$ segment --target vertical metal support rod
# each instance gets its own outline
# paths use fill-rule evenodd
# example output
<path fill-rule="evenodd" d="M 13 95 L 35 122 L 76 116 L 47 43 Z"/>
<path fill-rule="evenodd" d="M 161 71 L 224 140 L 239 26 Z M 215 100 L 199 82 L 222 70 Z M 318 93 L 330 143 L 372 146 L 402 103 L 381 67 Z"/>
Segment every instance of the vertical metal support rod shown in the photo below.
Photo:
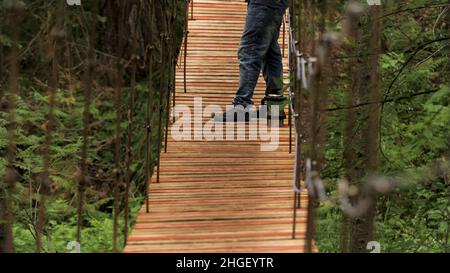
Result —
<path fill-rule="evenodd" d="M 165 88 L 165 71 L 166 67 L 165 46 L 166 41 L 165 37 L 168 35 L 166 33 L 162 33 L 161 36 L 161 58 L 160 60 L 161 64 L 159 98 L 159 116 L 157 135 L 158 134 L 157 140 L 158 138 L 157 147 L 158 145 L 157 154 L 157 183 L 160 183 L 160 166 L 161 144 L 161 137 L 162 121 L 162 117 L 164 109 L 163 108 L 163 95 Z"/>
<path fill-rule="evenodd" d="M 292 239 L 296 239 L 296 230 L 297 214 L 297 207 L 296 209 L 297 200 L 298 196 L 297 193 L 294 193 L 294 197 L 293 210 L 293 218 L 292 235 Z"/>
<path fill-rule="evenodd" d="M 166 102 L 165 119 L 165 123 L 164 144 L 164 153 L 167 153 L 167 149 L 169 128 L 170 113 L 171 103 L 170 104 L 171 89 L 174 88 L 173 84 L 172 75 L 173 67 L 172 69 L 173 62 L 172 57 L 173 59 L 173 53 L 171 52 L 172 50 L 169 51 L 169 56 L 168 60 L 169 64 L 169 72 L 168 70 L 169 75 L 168 79 L 169 83 L 169 85 L 167 89 L 166 90 Z M 166 40 L 169 41 L 167 38 Z M 170 46 L 169 49 L 171 49 Z M 167 43 L 170 44 L 169 42 Z"/>
<path fill-rule="evenodd" d="M 303 38 L 304 38 L 303 31 L 303 16 L 302 12 L 304 11 L 305 7 L 308 3 L 307 1 L 298 1 L 292 4 L 293 8 L 293 12 L 291 17 L 290 26 L 295 26 L 297 27 L 296 31 L 297 35 L 298 46 L 301 48 L 304 43 Z M 303 167 L 302 158 L 302 140 L 303 138 L 301 132 L 301 122 L 302 121 L 298 120 L 295 133 L 298 135 L 298 143 L 295 145 L 298 145 L 299 169 L 299 176 L 297 186 L 300 187 L 302 176 L 304 170 L 300 168 Z M 299 77 L 296 80 L 296 92 L 295 96 L 298 98 L 297 107 L 297 111 L 301 111 L 302 98 L 301 97 L 302 86 Z M 301 208 L 301 194 L 297 192 L 297 208 Z M 298 63 L 297 54 L 297 50 L 295 47 L 295 56 Z M 295 35 L 293 32 L 293 37 L 295 41 Z M 297 73 L 300 71 L 296 71 Z M 298 64 L 297 66 L 298 70 Z"/>
<path fill-rule="evenodd" d="M 174 87 L 172 91 L 173 91 L 172 98 L 172 107 L 173 123 L 175 123 L 175 114 L 176 100 L 176 70 L 177 60 L 178 59 L 174 58 L 173 62 L 173 85 Z"/>
<path fill-rule="evenodd" d="M 292 116 L 292 111 L 291 107 L 288 107 L 288 118 L 289 134 L 289 154 L 292 154 L 292 133 L 293 129 Z M 290 97 L 289 99 L 291 99 Z"/>
<path fill-rule="evenodd" d="M 88 58 L 87 58 L 84 83 L 84 92 L 85 102 L 83 116 L 83 134 L 82 157 L 80 166 L 81 173 L 77 180 L 77 192 L 78 196 L 77 205 L 77 224 L 76 239 L 78 243 L 81 243 L 81 231 L 83 223 L 83 219 L 82 215 L 83 211 L 83 206 L 84 188 L 88 179 L 88 166 L 87 166 L 90 126 L 90 114 L 93 76 L 95 65 L 95 56 L 96 27 L 95 24 L 91 24 L 88 35 L 89 35 L 89 41 Z M 98 13 L 97 0 L 93 0 L 91 4 L 93 8 L 93 13 L 96 17 Z"/>
<path fill-rule="evenodd" d="M 301 177 L 301 169 L 300 148 L 301 140 L 297 130 L 299 129 L 297 128 L 296 127 L 295 140 L 295 147 L 294 152 L 295 150 L 294 171 L 294 183 L 296 188 L 299 189 L 301 188 L 300 175 Z M 296 237 L 296 229 L 297 215 L 297 211 L 300 207 L 296 205 L 299 204 L 301 196 L 296 190 L 294 193 L 293 214 L 293 229 L 292 238 L 295 239 Z M 296 119 L 296 124 L 298 124 L 297 120 Z"/>
<path fill-rule="evenodd" d="M 129 215 L 130 211 L 129 206 L 129 198 L 131 179 L 131 168 L 133 153 L 132 148 L 132 144 L 133 132 L 134 126 L 133 125 L 135 108 L 136 76 L 137 64 L 133 63 L 132 67 L 131 84 L 131 99 L 130 108 L 127 115 L 128 121 L 127 144 L 126 151 L 126 155 L 127 167 L 124 201 L 124 244 L 127 244 L 128 229 Z"/>
<path fill-rule="evenodd" d="M 145 179 L 145 195 L 146 213 L 149 213 L 149 188 L 151 176 L 152 169 L 151 168 L 152 164 L 151 159 L 152 151 L 152 131 L 153 109 L 152 105 L 153 103 L 153 53 L 154 47 L 153 43 L 152 38 L 150 38 L 149 54 L 148 59 L 149 59 L 148 68 L 148 91 L 147 95 L 146 116 L 146 122 L 145 126 L 146 132 L 146 156 Z M 150 23 L 149 37 L 154 37 L 153 36 L 153 31 L 154 9 L 154 4 L 153 0 L 150 0 L 150 9 L 149 13 Z"/>
<path fill-rule="evenodd" d="M 127 114 L 128 123 L 127 134 L 126 157 L 126 182 L 125 186 L 124 207 L 124 227 L 123 232 L 124 238 L 124 246 L 127 242 L 128 232 L 129 215 L 130 211 L 129 204 L 129 198 L 131 179 L 131 166 L 133 159 L 132 143 L 133 137 L 135 107 L 136 87 L 137 60 L 136 54 L 137 46 L 137 41 L 136 28 L 133 29 L 132 36 L 133 43 L 132 46 L 132 63 L 130 85 L 130 106 L 129 110 Z"/>
<path fill-rule="evenodd" d="M 190 0 L 185 0 L 187 1 L 186 3 L 185 20 L 184 39 L 184 54 L 183 59 L 184 59 L 183 63 L 184 75 L 184 93 L 187 93 L 187 56 L 188 48 L 189 28 L 189 6 Z"/>
<path fill-rule="evenodd" d="M 283 38 L 282 49 L 282 53 L 283 57 L 285 57 L 285 53 L 286 39 L 286 18 L 287 17 L 283 16 Z"/>
<path fill-rule="evenodd" d="M 117 253 L 118 249 L 117 247 L 118 225 L 118 218 L 120 211 L 119 204 L 120 206 L 120 201 L 119 186 L 121 182 L 122 174 L 120 161 L 121 155 L 120 153 L 121 149 L 121 144 L 120 131 L 121 119 L 122 81 L 121 81 L 123 69 L 119 60 L 116 70 L 115 75 L 116 84 L 115 105 L 116 110 L 115 133 L 115 152 L 114 150 L 115 158 L 114 180 L 113 193 L 114 200 L 113 203 L 113 236 L 112 251 Z"/>
<path fill-rule="evenodd" d="M 168 47 L 168 67 L 169 65 L 168 74 L 169 72 L 168 82 L 169 88 L 167 88 L 166 105 L 165 127 L 164 142 L 164 152 L 167 153 L 168 145 L 169 126 L 170 116 L 171 103 L 170 98 L 172 94 L 172 91 L 176 89 L 175 82 L 174 77 L 175 79 L 175 70 L 176 64 L 175 60 L 176 38 L 174 30 L 176 22 L 176 0 L 172 2 L 173 6 L 170 20 L 169 29 L 169 34 L 166 38 L 167 43 Z"/>
<path fill-rule="evenodd" d="M 293 63 L 292 54 L 295 50 L 295 48 L 292 48 L 292 42 L 291 42 L 293 38 L 291 35 L 292 35 L 291 26 L 291 19 L 289 19 L 288 36 L 288 61 L 289 81 L 289 86 L 288 90 L 289 96 L 289 107 L 288 111 L 289 121 L 289 153 L 292 154 L 292 138 L 293 124 L 292 119 L 293 117 L 292 108 L 294 101 L 293 91 L 291 90 L 295 90 L 295 79 L 292 78 L 293 73 L 295 72 L 293 68 Z M 290 16 L 291 12 L 290 8 L 289 10 L 285 15 L 285 22 Z M 292 3 L 290 3 L 291 7 Z"/>

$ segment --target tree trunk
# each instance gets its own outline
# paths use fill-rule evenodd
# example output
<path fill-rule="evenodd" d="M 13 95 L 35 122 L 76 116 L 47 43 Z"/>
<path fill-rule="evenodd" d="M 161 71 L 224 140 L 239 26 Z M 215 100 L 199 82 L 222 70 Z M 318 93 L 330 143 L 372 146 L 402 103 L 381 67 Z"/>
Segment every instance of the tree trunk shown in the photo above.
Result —
<path fill-rule="evenodd" d="M 347 105 L 349 109 L 347 113 L 344 143 L 344 166 L 347 178 L 352 185 L 362 189 L 365 180 L 377 171 L 378 160 L 380 107 L 380 88 L 379 55 L 381 47 L 381 21 L 374 18 L 380 18 L 381 6 L 370 6 L 368 12 L 358 20 L 351 23 L 351 36 L 356 43 L 354 55 L 359 56 L 352 65 L 351 71 L 353 76 L 351 84 L 351 91 L 348 95 Z M 355 204 L 359 198 L 370 198 L 371 204 L 368 210 L 364 212 L 362 216 L 348 220 L 350 233 L 349 242 L 344 242 L 344 251 L 357 252 L 367 252 L 367 243 L 373 240 L 376 196 L 374 192 L 368 196 L 352 196 L 351 199 Z M 355 108 L 351 106 L 368 102 L 368 106 Z"/>
<path fill-rule="evenodd" d="M 12 219 L 10 201 L 8 197 L 8 190 L 2 188 L 0 192 L 0 253 L 10 253 L 14 252 L 13 239 L 11 219 Z"/>
<path fill-rule="evenodd" d="M 8 91 L 5 96 L 6 100 L 5 105 L 5 110 L 8 114 L 6 129 L 7 133 L 6 136 L 7 146 L 5 150 L 6 170 L 0 174 L 0 253 L 10 253 L 14 252 L 13 231 L 13 223 L 12 200 L 11 195 L 13 194 L 16 182 L 19 178 L 14 165 L 16 153 L 15 136 L 17 127 L 15 114 L 16 102 L 16 98 L 19 92 L 18 78 L 19 76 L 19 62 L 18 58 L 19 52 L 20 24 L 21 12 L 23 7 L 20 2 L 15 2 L 9 7 L 8 14 L 8 22 L 11 27 L 10 29 L 12 44 L 9 54 L 9 84 L 7 88 Z"/>

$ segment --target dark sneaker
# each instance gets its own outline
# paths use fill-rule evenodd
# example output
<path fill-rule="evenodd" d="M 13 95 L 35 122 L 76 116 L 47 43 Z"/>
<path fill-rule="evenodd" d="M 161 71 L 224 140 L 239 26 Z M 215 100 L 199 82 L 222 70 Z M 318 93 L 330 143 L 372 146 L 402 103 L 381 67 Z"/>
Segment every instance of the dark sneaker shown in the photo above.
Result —
<path fill-rule="evenodd" d="M 287 98 L 282 95 L 276 94 L 269 94 L 265 96 L 261 102 L 262 107 L 260 107 L 266 111 L 261 114 L 258 116 L 263 116 L 266 118 L 279 118 L 277 119 L 282 120 L 286 119 L 286 115 L 284 109 L 286 104 Z M 274 106 L 278 107 L 279 108 L 279 112 L 275 114 L 276 115 L 272 117 L 272 111 L 271 111 Z"/>
<path fill-rule="evenodd" d="M 248 122 L 250 119 L 250 113 L 248 110 L 241 106 L 234 106 L 234 107 L 227 111 L 221 114 L 215 115 L 214 116 L 214 121 L 219 122 Z"/>

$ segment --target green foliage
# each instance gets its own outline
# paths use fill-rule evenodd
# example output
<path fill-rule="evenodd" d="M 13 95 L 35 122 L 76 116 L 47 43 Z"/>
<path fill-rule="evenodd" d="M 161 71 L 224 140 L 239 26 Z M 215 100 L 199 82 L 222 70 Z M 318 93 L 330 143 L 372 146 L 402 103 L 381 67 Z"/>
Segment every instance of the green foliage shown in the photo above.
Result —
<path fill-rule="evenodd" d="M 336 204 L 324 204 L 319 207 L 317 214 L 318 219 L 321 219 L 317 223 L 317 234 L 318 242 L 319 249 L 321 253 L 332 253 L 339 252 L 341 245 L 341 240 L 340 240 L 342 224 L 342 215 L 339 206 L 336 206 Z"/>
<path fill-rule="evenodd" d="M 76 190 L 74 176 L 80 162 L 82 139 L 80 134 L 83 124 L 81 119 L 84 102 L 81 92 L 67 92 L 67 90 L 58 90 L 51 153 L 50 173 L 55 187 L 56 197 L 47 200 L 47 218 L 45 252 L 67 252 L 66 247 L 67 243 L 75 240 L 76 212 Z M 89 139 L 90 145 L 88 160 L 89 165 L 97 171 L 86 192 L 85 213 L 85 225 L 82 232 L 83 244 L 83 252 L 106 252 L 111 250 L 112 226 L 112 175 L 114 163 L 113 144 L 115 117 L 115 110 L 111 102 L 113 94 L 107 95 L 106 90 L 103 99 L 95 100 L 91 109 L 93 129 Z M 42 125 L 45 121 L 45 116 L 48 110 L 48 97 L 42 95 L 43 91 L 33 89 L 26 99 L 19 97 L 16 113 L 18 128 L 16 135 L 17 154 L 15 164 L 22 176 L 17 186 L 15 215 L 18 221 L 13 228 L 17 239 L 17 252 L 34 252 L 34 226 L 37 214 L 35 203 L 38 197 L 35 193 L 30 196 L 29 186 L 35 192 L 33 175 L 42 172 L 42 153 L 45 141 Z M 142 201 L 143 177 L 145 166 L 143 141 L 145 137 L 145 131 L 135 125 L 133 149 L 134 153 L 133 178 L 131 201 L 134 206 L 132 210 L 136 213 Z M 135 114 L 135 124 L 144 124 L 147 89 L 147 82 L 137 84 L 137 110 Z M 6 113 L 0 112 L 0 145 L 3 149 L 6 144 Z M 153 132 L 152 161 L 153 166 L 157 156 L 156 140 L 157 132 Z M 125 144 L 127 122 L 123 116 L 121 127 L 122 144 Z M 157 109 L 158 95 L 155 91 L 153 110 Z M 6 162 L 3 157 L 0 163 L 0 170 L 4 171 Z M 155 111 L 152 127 L 156 128 L 157 116 Z M 129 96 L 125 95 L 124 102 L 129 101 Z M 129 104 L 123 104 L 124 109 Z"/>
<path fill-rule="evenodd" d="M 61 200 L 56 200 L 50 203 L 50 208 L 47 209 L 48 218 L 53 219 L 48 222 L 47 229 L 48 235 L 44 237 L 44 252 L 53 253 L 67 253 L 71 251 L 68 247 L 68 243 L 74 241 L 76 220 L 73 211 L 67 211 L 68 204 Z M 103 253 L 112 251 L 112 242 L 111 242 L 113 226 L 113 222 L 110 214 L 94 211 L 94 215 L 89 216 L 86 224 L 82 231 L 81 253 Z M 35 248 L 33 232 L 30 232 L 30 226 L 26 226 L 22 224 L 18 224 L 14 225 L 15 243 L 18 253 L 26 253 L 33 252 Z M 131 201 L 132 211 L 132 215 L 134 218 L 141 205 L 141 199 L 136 199 Z M 118 240 L 119 244 L 119 249 L 123 249 L 123 235 L 119 234 Z M 120 225 L 123 226 L 123 221 L 120 221 Z"/>
<path fill-rule="evenodd" d="M 383 19 L 386 49 L 379 60 L 382 71 L 382 88 L 386 102 L 383 106 L 381 131 L 380 172 L 389 176 L 395 176 L 399 174 L 407 178 L 401 179 L 401 188 L 390 194 L 379 199 L 377 211 L 376 238 L 381 244 L 382 252 L 450 252 L 450 188 L 448 173 L 446 178 L 426 171 L 430 165 L 443 158 L 448 160 L 450 144 L 450 91 L 449 74 L 450 60 L 448 52 L 449 40 L 433 41 L 449 35 L 437 1 L 409 1 L 402 3 L 395 1 L 388 1 L 385 5 L 385 14 L 391 14 Z M 323 173 L 328 183 L 329 196 L 333 203 L 322 204 L 318 211 L 317 242 L 320 250 L 324 252 L 339 252 L 342 226 L 341 221 L 342 213 L 340 209 L 336 190 L 336 179 L 342 177 L 342 136 L 344 117 L 342 112 L 336 111 L 330 116 L 326 157 L 327 165 Z M 342 95 L 346 80 L 339 77 L 336 86 L 332 92 L 333 102 L 336 106 L 344 105 Z"/>
<path fill-rule="evenodd" d="M 65 24 L 66 35 L 60 58 L 59 77 L 54 114 L 54 122 L 51 128 L 52 140 L 50 147 L 50 166 L 49 171 L 52 182 L 52 192 L 46 198 L 46 223 L 44 229 L 43 252 L 68 252 L 67 244 L 76 239 L 77 210 L 77 188 L 76 177 L 80 171 L 81 153 L 83 142 L 82 132 L 84 128 L 83 117 L 85 102 L 83 79 L 88 41 L 87 36 L 87 27 L 95 18 L 89 10 L 71 8 L 66 10 Z M 14 228 L 16 252 L 34 252 L 39 193 L 35 177 L 43 171 L 43 156 L 46 146 L 46 132 L 49 108 L 48 84 L 51 68 L 47 53 L 47 40 L 52 20 L 56 18 L 54 13 L 55 3 L 40 0 L 28 3 L 20 26 L 21 36 L 19 48 L 26 48 L 21 56 L 19 84 L 20 88 L 15 114 L 17 125 L 14 140 L 16 151 L 14 166 L 21 176 L 12 197 L 14 206 Z M 115 92 L 114 85 L 108 81 L 111 75 L 103 58 L 105 54 L 97 52 L 97 67 L 95 73 L 90 114 L 90 132 L 88 137 L 87 174 L 89 179 L 86 185 L 83 208 L 83 219 L 81 252 L 108 252 L 112 251 L 113 223 L 113 184 L 114 180 L 116 113 L 120 111 L 120 166 L 125 171 L 126 146 L 128 119 L 131 97 L 129 77 L 124 77 L 124 85 L 119 109 L 114 104 Z M 146 161 L 145 155 L 146 143 L 146 111 L 149 83 L 140 74 L 136 88 L 135 109 L 133 129 L 130 200 L 131 216 L 130 228 L 143 201 L 143 196 L 146 191 L 144 177 Z M 152 128 L 157 128 L 159 109 L 159 95 L 160 67 L 155 61 L 154 68 L 152 108 L 153 119 L 149 122 Z M 0 21 L 0 70 L 7 66 L 4 58 L 7 54 L 12 42 L 5 21 Z M 6 127 L 9 114 L 0 110 L 0 151 L 3 155 L 8 144 Z M 157 135 L 164 133 L 153 129 L 152 133 L 150 170 L 153 170 L 157 156 Z M 178 15 L 176 29 L 177 37 L 176 42 L 180 45 L 183 32 L 183 17 Z M 119 250 L 123 248 L 123 204 L 119 218 Z M 0 77 L 1 107 L 5 105 L 3 96 L 7 85 L 7 77 Z M 7 160 L 2 156 L 0 160 L 0 176 L 4 174 Z M 6 18 L 7 11 L 0 4 L 0 18 Z M 96 22 L 101 25 L 106 23 L 106 17 L 98 16 Z M 66 59 L 69 53 L 72 59 L 70 70 Z M 160 37 L 159 33 L 154 33 L 154 40 L 159 41 Z M 163 95 L 163 107 L 168 103 Z M 179 9 L 184 8 L 184 4 L 179 2 Z"/>

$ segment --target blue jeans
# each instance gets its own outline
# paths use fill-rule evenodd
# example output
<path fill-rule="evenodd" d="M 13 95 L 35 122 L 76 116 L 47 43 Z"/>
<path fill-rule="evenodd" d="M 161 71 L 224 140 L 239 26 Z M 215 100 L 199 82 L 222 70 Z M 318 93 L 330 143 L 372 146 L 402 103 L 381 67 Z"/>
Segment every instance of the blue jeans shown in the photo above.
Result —
<path fill-rule="evenodd" d="M 244 32 L 241 39 L 238 54 L 240 65 L 240 85 L 235 97 L 233 104 L 238 105 L 247 106 L 253 104 L 252 97 L 261 71 L 262 69 L 266 85 L 266 94 L 282 94 L 283 86 L 283 73 L 282 56 L 278 41 L 281 26 L 285 9 L 279 8 L 274 8 L 259 4 L 255 4 L 249 3 L 248 8 L 246 22 Z"/>

